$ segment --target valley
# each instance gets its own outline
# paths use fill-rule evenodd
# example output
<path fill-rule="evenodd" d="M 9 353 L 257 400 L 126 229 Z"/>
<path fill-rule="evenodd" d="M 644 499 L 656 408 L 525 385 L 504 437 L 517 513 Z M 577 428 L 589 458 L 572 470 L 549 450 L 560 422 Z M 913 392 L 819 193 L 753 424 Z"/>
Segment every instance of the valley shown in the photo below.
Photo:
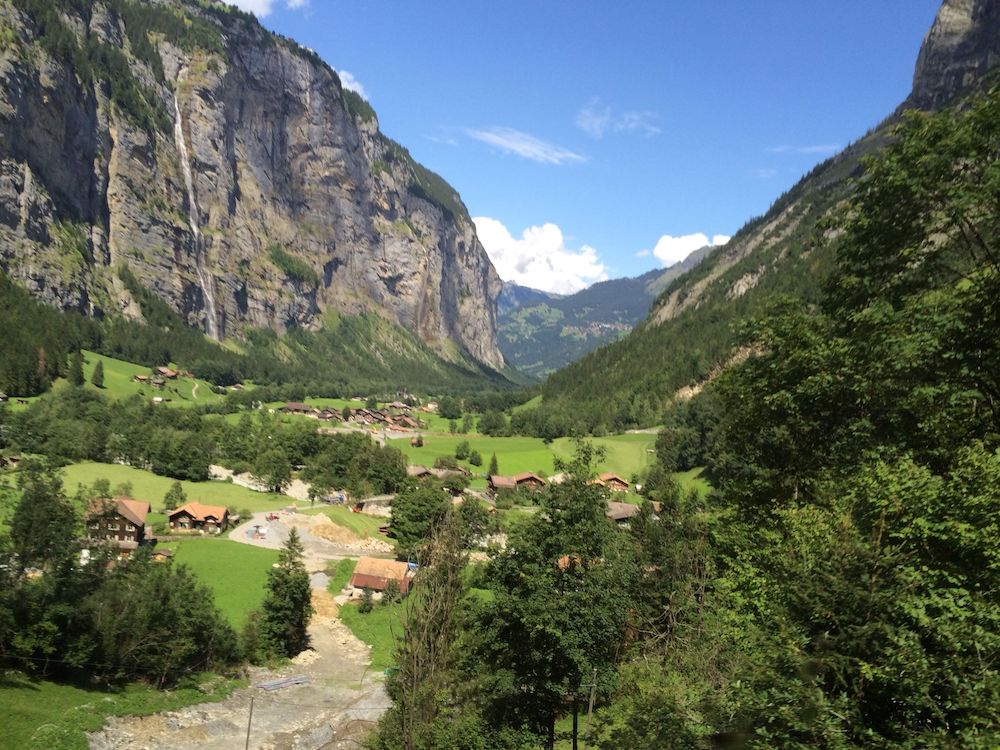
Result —
<path fill-rule="evenodd" d="M 509 750 L 787 748 L 993 750 L 1000 736 L 1000 0 L 932 0 L 891 8 L 767 4 L 734 20 L 714 7 L 543 9 L 331 6 L 296 0 L 0 0 L 0 700 L 0 750 L 335 750 Z M 486 28 L 502 33 L 509 60 L 488 54 Z M 891 93 L 903 59 L 909 95 Z M 707 29 L 722 40 L 704 60 Z M 594 37 L 585 59 L 577 31 Z M 532 115 L 499 114 L 513 102 Z"/>

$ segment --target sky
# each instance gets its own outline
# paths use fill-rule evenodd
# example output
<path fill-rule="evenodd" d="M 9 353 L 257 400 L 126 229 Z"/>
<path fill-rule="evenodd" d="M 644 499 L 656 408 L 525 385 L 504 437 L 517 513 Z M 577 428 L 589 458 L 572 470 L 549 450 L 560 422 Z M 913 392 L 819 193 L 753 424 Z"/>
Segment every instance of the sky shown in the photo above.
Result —
<path fill-rule="evenodd" d="M 723 243 L 750 219 L 761 214 L 815 164 L 832 155 L 887 117 L 908 94 L 919 47 L 935 16 L 940 0 L 617 0 L 504 0 L 238 0 L 238 5 L 257 14 L 265 26 L 317 51 L 377 112 L 382 131 L 407 147 L 416 159 L 448 180 L 459 192 L 475 222 L 481 240 L 503 280 L 568 294 L 597 281 L 669 266 L 703 245 Z"/>

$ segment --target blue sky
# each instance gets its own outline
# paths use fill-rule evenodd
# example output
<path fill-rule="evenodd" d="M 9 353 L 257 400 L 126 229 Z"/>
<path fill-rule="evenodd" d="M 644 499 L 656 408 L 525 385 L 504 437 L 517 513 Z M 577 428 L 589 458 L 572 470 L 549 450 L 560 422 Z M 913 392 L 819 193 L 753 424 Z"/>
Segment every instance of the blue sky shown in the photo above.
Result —
<path fill-rule="evenodd" d="M 936 13 L 938 0 L 769 0 L 551 1 L 239 0 L 238 5 L 257 12 L 266 26 L 316 50 L 374 105 L 383 131 L 409 148 L 414 157 L 446 178 L 460 192 L 502 277 L 539 288 L 568 292 L 602 278 L 633 275 L 674 262 L 708 238 L 722 241 L 750 218 L 761 213 L 805 172 L 885 118 L 908 93 L 918 48 Z"/>

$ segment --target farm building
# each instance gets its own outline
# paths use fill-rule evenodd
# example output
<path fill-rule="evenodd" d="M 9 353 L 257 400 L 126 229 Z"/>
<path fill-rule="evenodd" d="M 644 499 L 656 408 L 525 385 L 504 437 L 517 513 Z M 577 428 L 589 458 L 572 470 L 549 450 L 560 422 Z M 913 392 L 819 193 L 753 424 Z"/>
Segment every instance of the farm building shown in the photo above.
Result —
<path fill-rule="evenodd" d="M 185 505 L 168 513 L 169 526 L 172 531 L 183 532 L 199 531 L 220 533 L 228 527 L 229 519 L 228 510 L 223 506 L 213 506 L 195 502 L 190 502 Z"/>
<path fill-rule="evenodd" d="M 630 522 L 640 511 L 640 506 L 628 503 L 613 502 L 609 501 L 606 515 L 618 525 L 627 526 Z"/>
<path fill-rule="evenodd" d="M 155 368 L 156 372 L 162 377 L 166 379 L 176 379 L 179 373 L 171 368 L 162 366 Z"/>
<path fill-rule="evenodd" d="M 148 502 L 125 497 L 118 497 L 113 500 L 105 499 L 96 501 L 88 507 L 85 518 L 87 540 L 98 542 L 107 542 L 118 548 L 120 555 L 127 555 L 140 546 L 152 541 L 152 536 L 146 528 L 146 519 L 152 508 Z"/>
<path fill-rule="evenodd" d="M 311 415 L 316 413 L 316 409 L 307 404 L 299 402 L 290 402 L 280 408 L 280 412 L 291 414 L 298 414 Z"/>
<path fill-rule="evenodd" d="M 396 581 L 400 592 L 404 594 L 408 592 L 415 571 L 406 563 L 393 560 L 367 557 L 360 557 L 357 562 L 350 583 L 354 588 L 367 589 L 378 592 L 384 591 L 389 581 Z"/>

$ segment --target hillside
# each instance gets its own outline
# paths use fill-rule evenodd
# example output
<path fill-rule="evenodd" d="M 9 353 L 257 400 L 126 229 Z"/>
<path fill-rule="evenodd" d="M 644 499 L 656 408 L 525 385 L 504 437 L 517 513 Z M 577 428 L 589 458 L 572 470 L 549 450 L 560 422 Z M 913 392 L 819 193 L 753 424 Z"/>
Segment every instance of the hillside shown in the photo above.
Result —
<path fill-rule="evenodd" d="M 343 88 L 337 74 L 313 52 L 265 30 L 254 17 L 222 5 L 194 0 L 0 0 L 0 268 L 48 304 L 92 316 L 143 317 L 134 294 L 117 273 L 123 267 L 189 324 L 216 340 L 245 338 L 249 330 L 321 330 L 328 313 L 375 316 L 414 335 L 439 357 L 464 368 L 469 361 L 498 370 L 504 363 L 496 344 L 495 303 L 501 285 L 459 196 L 443 179 L 414 161 L 406 149 L 381 133 L 374 110 L 359 96 Z"/>
<path fill-rule="evenodd" d="M 863 173 L 863 157 L 878 151 L 889 139 L 905 108 L 915 103 L 933 107 L 954 100 L 964 91 L 993 79 L 988 65 L 997 61 L 996 41 L 1000 34 L 997 3 L 986 0 L 946 0 L 923 44 L 914 79 L 913 94 L 899 111 L 837 155 L 817 166 L 774 203 L 765 215 L 749 220 L 725 246 L 713 250 L 705 261 L 668 285 L 655 301 L 646 319 L 628 336 L 553 374 L 545 385 L 543 406 L 533 420 L 539 424 L 555 415 L 570 416 L 580 429 L 612 430 L 654 424 L 680 388 L 696 387 L 740 354 L 736 348 L 741 326 L 760 316 L 778 298 L 784 295 L 816 303 L 837 252 L 839 230 Z"/>
<path fill-rule="evenodd" d="M 563 296 L 551 294 L 506 282 L 498 303 L 498 323 L 499 345 L 506 361 L 529 376 L 542 377 L 621 337 L 645 317 L 657 296 L 671 281 L 695 266 L 710 253 L 711 247 L 706 247 L 694 252 L 683 261 L 665 269 L 653 269 L 637 277 L 615 279 L 597 283 L 575 294 Z"/>

